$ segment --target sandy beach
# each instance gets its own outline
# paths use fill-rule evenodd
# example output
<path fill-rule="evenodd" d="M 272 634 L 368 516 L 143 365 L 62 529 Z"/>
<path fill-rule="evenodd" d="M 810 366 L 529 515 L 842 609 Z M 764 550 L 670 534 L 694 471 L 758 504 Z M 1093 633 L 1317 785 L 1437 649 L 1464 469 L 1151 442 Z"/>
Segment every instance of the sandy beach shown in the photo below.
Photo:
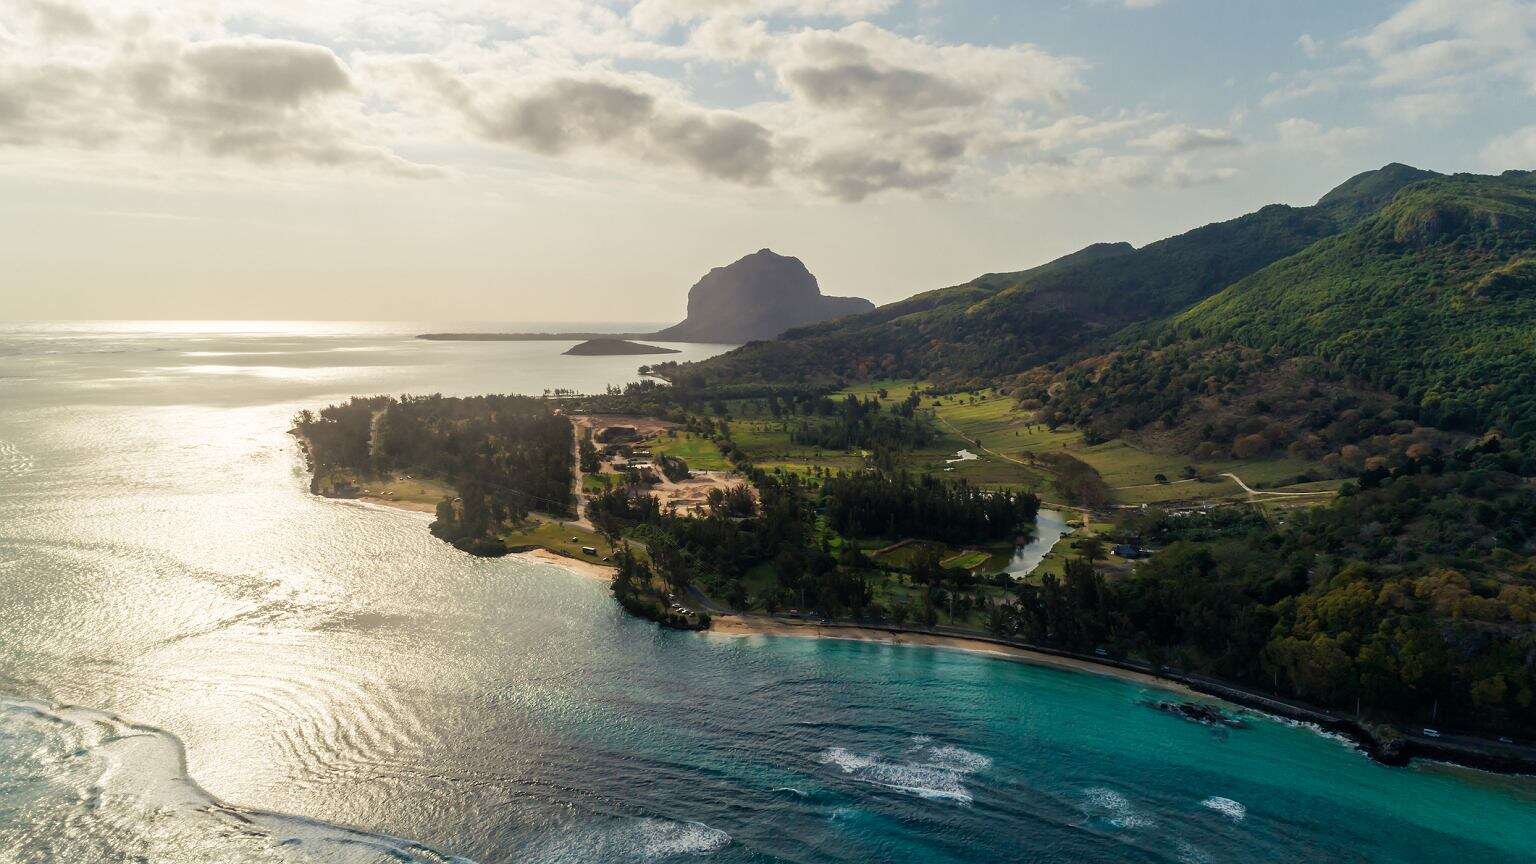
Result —
<path fill-rule="evenodd" d="M 538 548 L 523 552 L 513 553 L 510 557 L 516 557 L 559 566 L 579 575 L 606 583 L 612 580 L 616 569 L 599 563 L 570 558 L 542 548 Z"/>
<path fill-rule="evenodd" d="M 1192 697 L 1200 697 L 1198 693 L 1183 685 L 1142 673 L 975 639 L 960 637 L 893 631 L 875 628 L 792 623 L 771 619 L 730 615 L 714 616 L 711 629 L 704 633 L 727 637 L 761 635 L 865 641 L 899 645 L 925 646 L 960 650 L 1049 667 L 1101 675 L 1162 689 Z"/>
<path fill-rule="evenodd" d="M 404 501 L 367 494 L 363 494 L 354 499 L 339 499 L 343 500 L 356 500 L 394 509 L 435 515 L 436 506 L 425 502 L 413 501 Z"/>

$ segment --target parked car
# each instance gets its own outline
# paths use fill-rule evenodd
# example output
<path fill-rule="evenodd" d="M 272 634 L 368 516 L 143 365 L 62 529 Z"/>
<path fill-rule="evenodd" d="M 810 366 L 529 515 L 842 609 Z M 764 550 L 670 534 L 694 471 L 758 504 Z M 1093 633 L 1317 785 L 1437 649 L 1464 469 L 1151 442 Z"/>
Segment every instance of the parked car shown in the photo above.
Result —
<path fill-rule="evenodd" d="M 1424 728 L 1421 733 L 1426 737 L 1433 738 L 1437 738 L 1441 737 L 1441 733 L 1439 731 L 1432 728 Z"/>

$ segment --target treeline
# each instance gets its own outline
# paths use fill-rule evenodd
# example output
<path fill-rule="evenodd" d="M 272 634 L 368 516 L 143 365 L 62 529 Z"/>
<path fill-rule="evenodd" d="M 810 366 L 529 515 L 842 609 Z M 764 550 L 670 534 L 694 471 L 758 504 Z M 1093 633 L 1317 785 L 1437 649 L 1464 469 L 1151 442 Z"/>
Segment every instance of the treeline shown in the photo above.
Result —
<path fill-rule="evenodd" d="M 688 518 L 664 512 L 654 496 L 636 489 L 620 488 L 590 499 L 586 512 L 600 532 L 642 547 L 649 562 L 647 573 L 676 595 L 695 585 L 737 608 L 819 608 L 831 614 L 858 614 L 871 601 L 868 574 L 846 566 L 830 553 L 817 526 L 811 488 L 796 475 L 754 473 L 755 489 L 744 486 L 711 493 L 705 513 Z"/>
<path fill-rule="evenodd" d="M 457 490 L 457 498 L 440 502 L 432 531 L 440 537 L 477 552 L 495 553 L 495 535 L 506 522 L 523 518 L 532 510 L 571 514 L 572 430 L 569 420 L 553 413 L 543 400 L 520 396 L 447 397 L 437 395 L 360 398 L 313 413 L 305 410 L 295 419 L 295 431 L 307 441 L 317 479 L 336 471 L 362 480 L 407 473 L 441 480 Z"/>
<path fill-rule="evenodd" d="M 1032 494 L 978 489 L 962 481 L 953 484 L 927 474 L 915 477 L 903 471 L 892 476 L 871 471 L 832 476 L 824 481 L 821 491 L 829 527 L 849 537 L 916 538 L 960 545 L 990 542 L 1016 537 L 1034 521 L 1040 500 Z"/>
<path fill-rule="evenodd" d="M 915 397 L 895 406 L 891 411 L 884 411 L 878 399 L 871 397 L 864 399 L 850 394 L 840 401 L 824 397 L 794 406 L 810 409 L 808 418 L 789 425 L 791 443 L 838 450 L 865 449 L 913 450 L 931 443 L 936 437 L 931 425 L 914 416 Z"/>
<path fill-rule="evenodd" d="M 999 635 L 1080 649 L 1108 645 L 1179 668 L 1220 676 L 1369 718 L 1405 719 L 1482 732 L 1536 734 L 1536 575 L 1530 561 L 1536 550 L 1536 489 L 1506 469 L 1527 458 L 1519 449 L 1482 447 L 1370 473 L 1331 506 L 1294 512 L 1287 527 L 1273 528 L 1258 520 L 1143 515 L 1139 532 L 1170 544 L 1127 578 L 1108 584 L 1083 561 L 1070 564 L 1062 581 L 1048 576 L 1040 587 L 1020 586 L 1015 602 L 994 611 L 993 628 Z"/>

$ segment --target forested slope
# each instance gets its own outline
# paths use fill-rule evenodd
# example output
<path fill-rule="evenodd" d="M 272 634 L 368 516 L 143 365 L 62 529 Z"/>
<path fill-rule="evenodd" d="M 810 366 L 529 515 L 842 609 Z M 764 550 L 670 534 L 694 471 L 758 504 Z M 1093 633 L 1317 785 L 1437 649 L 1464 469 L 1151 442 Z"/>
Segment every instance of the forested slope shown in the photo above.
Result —
<path fill-rule="evenodd" d="M 875 377 L 924 378 L 952 385 L 980 383 L 1015 374 L 1106 337 L 1126 326 L 1176 313 L 1252 273 L 1350 227 L 1379 208 L 1404 186 L 1435 174 L 1400 165 L 1391 165 L 1353 178 L 1311 207 L 1270 206 L 1233 220 L 1209 225 L 1135 250 L 1127 244 L 1099 244 L 1031 270 L 1008 274 L 989 274 L 966 284 L 919 295 L 860 316 L 787 332 L 778 340 L 756 343 L 697 365 L 662 368 L 665 373 L 701 384 L 728 385 L 768 382 L 812 382 Z"/>

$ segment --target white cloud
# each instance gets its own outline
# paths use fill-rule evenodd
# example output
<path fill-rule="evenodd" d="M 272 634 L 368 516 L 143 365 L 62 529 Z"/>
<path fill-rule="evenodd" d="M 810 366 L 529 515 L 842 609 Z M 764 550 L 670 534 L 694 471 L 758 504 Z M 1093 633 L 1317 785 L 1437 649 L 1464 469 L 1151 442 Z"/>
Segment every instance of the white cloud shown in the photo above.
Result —
<path fill-rule="evenodd" d="M 520 147 L 550 157 L 580 150 L 622 152 L 663 163 L 684 164 L 709 177 L 751 185 L 766 183 L 774 169 L 774 145 L 768 129 L 732 112 L 706 110 L 647 88 L 645 80 L 632 77 L 561 77 L 535 82 L 524 82 L 512 92 L 481 95 L 470 83 L 434 66 L 422 66 L 421 73 L 462 114 L 476 134 L 488 141 Z"/>
<path fill-rule="evenodd" d="M 1134 146 L 1146 148 L 1168 153 L 1186 153 L 1198 150 L 1240 146 L 1241 142 L 1230 130 L 1215 128 L 1198 128 L 1183 124 L 1175 124 L 1158 130 L 1150 134 L 1134 139 L 1130 143 Z"/>
<path fill-rule="evenodd" d="M 782 15 L 805 18 L 824 17 L 855 19 L 887 11 L 894 5 L 893 0 L 638 0 L 629 13 L 630 20 L 641 30 L 655 32 L 673 25 L 703 18 L 728 16 L 743 17 L 767 15 Z"/>
<path fill-rule="evenodd" d="M 1391 118 L 1413 125 L 1424 123 L 1432 125 L 1443 125 L 1456 116 L 1465 113 L 1467 109 L 1467 98 L 1452 91 L 1407 93 L 1397 96 L 1381 108 L 1382 113 Z"/>
<path fill-rule="evenodd" d="M 927 195 L 990 189 L 990 181 L 1037 160 L 1045 167 L 1099 162 L 1143 182 L 1181 184 L 1224 176 L 1198 161 L 1237 143 L 1229 131 L 1184 125 L 1145 110 L 1084 116 L 1070 107 L 1088 88 L 1090 62 L 1030 44 L 966 44 L 910 35 L 861 19 L 898 9 L 895 0 L 347 0 L 314 5 L 296 0 L 79 0 L 0 0 L 0 148 L 80 148 L 121 157 L 159 156 L 155 169 L 186 170 L 195 156 L 213 165 L 254 164 L 277 173 L 295 165 L 417 177 L 441 172 L 400 154 L 429 154 L 472 170 L 536 167 L 565 177 L 586 169 L 675 190 L 680 172 L 732 186 L 777 186 L 849 202 L 890 191 Z M 759 91 L 724 107 L 691 85 L 725 79 L 727 73 L 755 81 Z"/>
<path fill-rule="evenodd" d="M 1332 158 L 1340 157 L 1349 149 L 1371 140 L 1373 132 L 1365 127 L 1327 127 L 1315 121 L 1305 118 L 1293 117 L 1278 122 L 1275 127 L 1278 144 L 1286 149 L 1316 153 Z"/>
<path fill-rule="evenodd" d="M 1489 170 L 1500 171 L 1513 169 L 1522 170 L 1536 170 L 1536 125 L 1531 125 L 1494 139 L 1483 151 L 1481 155 L 1482 160 Z"/>
<path fill-rule="evenodd" d="M 1440 85 L 1450 85 L 1483 79 L 1512 78 L 1523 82 L 1536 93 L 1536 4 L 1522 0 L 1480 0 L 1475 4 L 1458 0 L 1414 0 L 1365 34 L 1346 43 L 1364 52 L 1378 64 L 1374 81 L 1382 87 Z"/>
<path fill-rule="evenodd" d="M 1323 46 L 1321 42 L 1309 34 L 1304 33 L 1297 39 L 1296 44 L 1303 54 L 1310 58 L 1316 58 L 1322 51 Z"/>
<path fill-rule="evenodd" d="M 31 148 L 53 146 L 146 153 L 185 153 L 257 163 L 360 167 L 400 175 L 424 176 L 434 169 L 411 163 L 366 138 L 351 72 L 332 50 L 315 44 L 273 39 L 215 38 L 193 41 L 159 29 L 142 19 L 115 20 L 92 16 L 82 8 L 39 3 L 36 28 L 18 38 L 20 48 L 0 57 L 0 145 Z M 83 40 L 61 49 L 51 41 L 63 35 Z"/>

